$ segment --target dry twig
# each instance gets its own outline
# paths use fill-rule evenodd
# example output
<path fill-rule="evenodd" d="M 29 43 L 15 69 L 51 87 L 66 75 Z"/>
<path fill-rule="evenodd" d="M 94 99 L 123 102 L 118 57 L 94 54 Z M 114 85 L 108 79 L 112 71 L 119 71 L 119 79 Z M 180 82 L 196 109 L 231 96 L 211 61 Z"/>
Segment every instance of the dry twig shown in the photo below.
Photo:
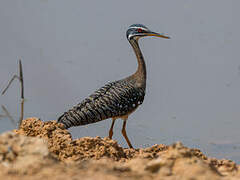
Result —
<path fill-rule="evenodd" d="M 21 109 L 19 121 L 19 128 L 20 126 L 24 116 L 24 86 L 23 73 L 21 59 L 19 61 L 19 77 L 18 75 L 14 75 L 9 82 L 5 89 L 3 90 L 2 95 L 5 93 L 15 79 L 18 79 L 20 81 L 21 89 Z M 2 108 L 6 114 L 6 116 L 12 121 L 10 122 L 14 122 L 14 124 L 16 124 L 14 120 L 10 114 L 4 106 L 2 106 Z"/>
<path fill-rule="evenodd" d="M 6 108 L 6 107 L 2 105 L 3 106 L 1 106 L 6 115 L 4 116 L 7 117 L 8 117 L 13 125 L 16 126 L 16 123 L 14 119 L 10 114 Z"/>

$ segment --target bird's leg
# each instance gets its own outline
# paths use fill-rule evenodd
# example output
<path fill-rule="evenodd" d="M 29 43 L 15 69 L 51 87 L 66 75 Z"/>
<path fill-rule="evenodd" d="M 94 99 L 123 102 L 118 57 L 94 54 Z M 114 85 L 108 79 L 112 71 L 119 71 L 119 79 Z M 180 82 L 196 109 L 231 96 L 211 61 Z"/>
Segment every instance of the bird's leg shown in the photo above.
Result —
<path fill-rule="evenodd" d="M 133 147 L 130 142 L 130 139 L 129 141 L 126 131 L 125 127 L 126 128 L 127 117 L 122 119 L 125 121 L 123 122 L 122 133 L 122 134 L 127 142 L 127 143 L 130 148 L 134 148 Z"/>
<path fill-rule="evenodd" d="M 112 139 L 113 133 L 113 129 L 116 118 L 112 118 L 112 122 L 111 127 L 109 131 L 109 138 Z"/>

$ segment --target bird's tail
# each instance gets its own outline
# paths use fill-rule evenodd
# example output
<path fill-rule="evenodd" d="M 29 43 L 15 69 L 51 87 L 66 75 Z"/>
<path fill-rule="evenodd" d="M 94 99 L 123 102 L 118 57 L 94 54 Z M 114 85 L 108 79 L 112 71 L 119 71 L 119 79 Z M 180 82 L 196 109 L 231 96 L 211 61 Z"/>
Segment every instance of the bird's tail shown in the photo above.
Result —
<path fill-rule="evenodd" d="M 60 123 L 64 124 L 65 128 L 69 128 L 73 126 L 78 126 L 90 124 L 106 119 L 107 118 L 103 118 L 100 113 L 95 113 L 97 112 L 89 109 L 86 111 L 82 111 L 78 109 L 72 109 L 67 112 L 66 112 L 58 118 L 57 122 Z"/>

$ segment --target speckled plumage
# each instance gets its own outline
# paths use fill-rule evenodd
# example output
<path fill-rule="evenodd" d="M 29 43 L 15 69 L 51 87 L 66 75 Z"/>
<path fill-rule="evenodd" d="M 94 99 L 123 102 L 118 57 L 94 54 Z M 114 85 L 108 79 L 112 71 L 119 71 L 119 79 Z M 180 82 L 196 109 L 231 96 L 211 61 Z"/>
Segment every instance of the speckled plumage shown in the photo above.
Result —
<path fill-rule="evenodd" d="M 92 94 L 87 98 L 82 101 L 82 102 L 75 106 L 67 112 L 66 112 L 60 117 L 59 117 L 58 121 L 64 124 L 66 128 L 74 126 L 84 125 L 93 123 L 110 118 L 119 117 L 126 115 L 133 111 L 143 102 L 145 93 L 145 89 L 141 88 L 142 87 L 137 87 L 132 83 L 126 79 L 113 82 L 107 84 Z"/>

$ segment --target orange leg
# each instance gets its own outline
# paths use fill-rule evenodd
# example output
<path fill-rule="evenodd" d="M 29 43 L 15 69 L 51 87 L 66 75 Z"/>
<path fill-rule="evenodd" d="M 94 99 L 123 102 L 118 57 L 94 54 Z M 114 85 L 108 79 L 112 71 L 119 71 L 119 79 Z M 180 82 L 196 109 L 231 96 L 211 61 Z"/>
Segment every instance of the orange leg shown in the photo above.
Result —
<path fill-rule="evenodd" d="M 126 131 L 125 127 L 126 129 L 126 124 L 127 118 L 122 119 L 124 120 L 122 130 L 122 134 L 127 142 L 127 143 L 130 148 L 134 148 L 133 147 L 130 142 L 127 135 Z"/>
<path fill-rule="evenodd" d="M 112 122 L 111 127 L 109 131 L 109 138 L 112 139 L 113 134 L 113 130 L 114 124 L 116 119 L 114 118 L 112 118 Z"/>

